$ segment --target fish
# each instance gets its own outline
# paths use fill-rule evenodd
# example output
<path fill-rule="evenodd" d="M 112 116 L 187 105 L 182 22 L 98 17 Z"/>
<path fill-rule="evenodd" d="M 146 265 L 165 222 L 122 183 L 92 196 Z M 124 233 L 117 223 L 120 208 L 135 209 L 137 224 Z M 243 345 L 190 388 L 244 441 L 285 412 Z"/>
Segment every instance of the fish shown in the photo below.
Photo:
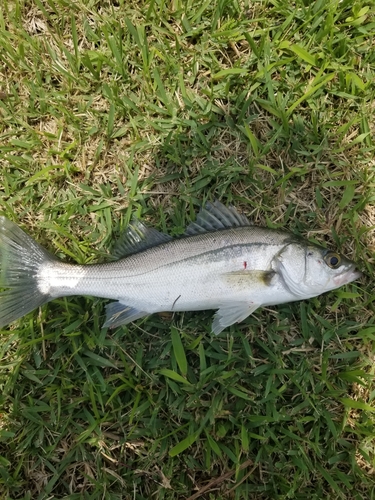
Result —
<path fill-rule="evenodd" d="M 251 225 L 246 216 L 240 213 L 232 206 L 227 206 L 216 200 L 201 207 L 195 222 L 191 222 L 182 236 L 174 237 L 147 226 L 138 219 L 131 222 L 118 242 L 111 262 L 83 265 L 66 263 L 46 250 L 15 224 L 2 215 L 0 219 L 0 328 L 4 327 L 53 299 L 75 295 L 85 295 L 114 300 L 106 305 L 106 317 L 103 327 L 113 328 L 127 324 L 154 313 L 187 311 L 216 310 L 211 329 L 214 334 L 218 334 L 231 325 L 242 322 L 260 307 L 271 306 L 311 298 L 359 279 L 362 275 L 356 268 L 356 264 L 333 250 L 324 248 L 288 231 Z"/>

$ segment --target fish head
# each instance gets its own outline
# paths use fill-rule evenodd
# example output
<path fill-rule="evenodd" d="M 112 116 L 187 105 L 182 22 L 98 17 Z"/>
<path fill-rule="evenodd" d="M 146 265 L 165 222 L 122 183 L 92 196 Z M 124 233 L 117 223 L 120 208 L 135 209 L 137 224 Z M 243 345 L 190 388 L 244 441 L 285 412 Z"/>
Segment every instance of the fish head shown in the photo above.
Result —
<path fill-rule="evenodd" d="M 305 244 L 300 242 L 288 244 L 276 257 L 273 268 L 281 277 L 285 285 L 296 297 L 303 298 L 313 297 L 334 289 L 351 282 L 361 277 L 363 274 L 356 270 L 356 264 L 340 254 L 335 252 L 310 243 Z"/>

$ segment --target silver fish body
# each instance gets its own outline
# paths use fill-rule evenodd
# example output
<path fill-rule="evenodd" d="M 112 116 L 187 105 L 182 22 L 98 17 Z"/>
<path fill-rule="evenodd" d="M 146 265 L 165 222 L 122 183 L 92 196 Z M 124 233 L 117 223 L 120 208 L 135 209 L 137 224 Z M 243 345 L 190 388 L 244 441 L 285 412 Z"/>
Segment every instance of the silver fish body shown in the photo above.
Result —
<path fill-rule="evenodd" d="M 238 214 L 234 209 L 215 202 L 202 209 L 195 223 L 189 226 L 186 236 L 174 239 L 138 222 L 128 228 L 117 253 L 119 260 L 110 263 L 81 266 L 63 263 L 54 258 L 16 226 L 5 218 L 0 218 L 0 249 L 1 255 L 0 286 L 8 289 L 0 297 L 0 327 L 44 303 L 58 297 L 73 295 L 89 295 L 116 300 L 107 306 L 107 317 L 104 325 L 113 327 L 130 322 L 152 313 L 164 311 L 191 311 L 209 309 L 217 309 L 212 327 L 213 333 L 219 333 L 226 327 L 243 320 L 259 307 L 284 303 L 312 297 L 350 282 L 360 277 L 352 262 L 337 254 L 301 239 L 288 232 L 251 226 L 243 215 Z M 31 295 L 31 300 L 26 300 L 26 288 Z"/>

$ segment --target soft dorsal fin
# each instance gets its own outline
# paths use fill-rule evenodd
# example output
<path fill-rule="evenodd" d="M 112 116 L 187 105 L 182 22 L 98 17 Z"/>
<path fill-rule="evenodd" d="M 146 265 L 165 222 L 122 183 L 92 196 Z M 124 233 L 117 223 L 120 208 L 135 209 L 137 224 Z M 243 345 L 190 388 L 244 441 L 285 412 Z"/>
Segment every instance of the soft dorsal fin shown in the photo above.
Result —
<path fill-rule="evenodd" d="M 191 223 L 187 228 L 185 232 L 186 235 L 192 235 L 223 229 L 234 227 L 247 226 L 251 224 L 243 214 L 241 214 L 232 206 L 227 207 L 217 200 L 216 199 L 213 203 L 207 202 L 204 208 L 201 208 L 196 221 Z"/>
<path fill-rule="evenodd" d="M 170 241 L 173 239 L 171 236 L 161 233 L 155 229 L 147 227 L 142 222 L 135 220 L 130 224 L 129 224 L 124 233 L 116 244 L 112 253 L 114 258 L 119 259 L 127 256 Z"/>

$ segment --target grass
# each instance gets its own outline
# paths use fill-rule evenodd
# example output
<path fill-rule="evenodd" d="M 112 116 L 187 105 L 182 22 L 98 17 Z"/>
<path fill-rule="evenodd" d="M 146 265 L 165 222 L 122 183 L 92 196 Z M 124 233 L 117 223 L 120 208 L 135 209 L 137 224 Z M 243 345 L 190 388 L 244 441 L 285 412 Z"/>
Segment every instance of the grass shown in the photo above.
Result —
<path fill-rule="evenodd" d="M 0 8 L 0 212 L 22 226 L 42 244 L 63 259 L 86 264 L 103 259 L 133 214 L 171 235 L 181 234 L 204 200 L 218 198 L 243 210 L 255 224 L 285 227 L 318 242 L 334 246 L 356 261 L 370 278 L 308 301 L 258 311 L 244 323 L 213 337 L 210 333 L 212 312 L 154 316 L 111 332 L 100 329 L 104 316 L 103 300 L 79 297 L 56 300 L 0 332 L 0 494 L 6 499 L 88 498 L 125 499 L 364 499 L 375 498 L 374 309 L 373 283 L 375 239 L 374 178 L 375 27 L 374 6 L 367 1 L 305 1 L 175 0 L 125 1 L 5 0 Z"/>

